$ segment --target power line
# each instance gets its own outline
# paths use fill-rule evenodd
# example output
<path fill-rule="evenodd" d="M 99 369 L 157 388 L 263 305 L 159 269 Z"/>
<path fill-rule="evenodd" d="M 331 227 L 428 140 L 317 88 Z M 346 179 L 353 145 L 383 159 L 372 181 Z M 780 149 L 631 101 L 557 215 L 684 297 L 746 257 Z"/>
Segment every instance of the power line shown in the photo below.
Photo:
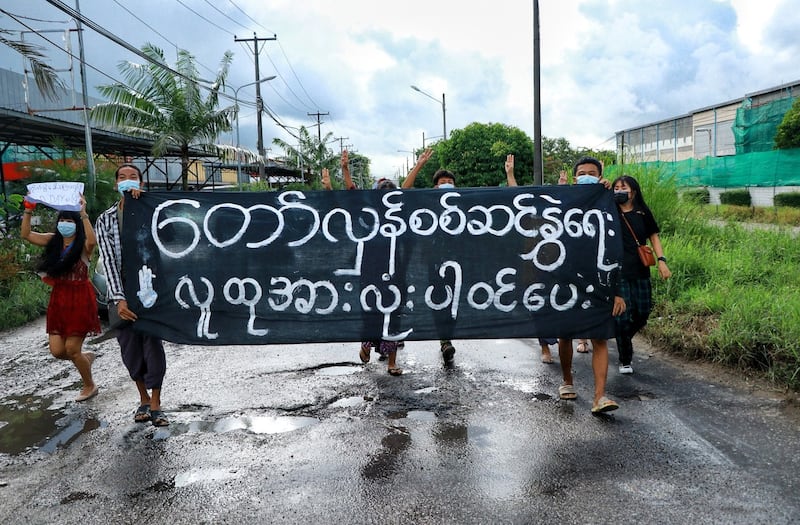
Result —
<path fill-rule="evenodd" d="M 208 0 L 205 0 L 206 3 L 223 16 L 241 27 L 245 29 L 250 29 L 246 26 L 245 26 L 238 21 L 232 18 L 222 11 Z"/>
<path fill-rule="evenodd" d="M 146 22 L 140 18 L 134 13 L 123 5 L 117 0 L 113 0 L 116 4 L 145 26 L 158 35 L 168 43 L 177 49 L 179 49 L 179 46 L 164 35 L 158 31 Z M 213 69 L 199 62 L 197 63 L 213 74 L 216 73 Z"/>
<path fill-rule="evenodd" d="M 234 6 L 237 9 L 245 16 L 250 20 L 263 29 L 269 33 L 273 33 L 274 34 L 275 32 L 268 29 L 262 25 L 254 19 L 231 0 L 229 0 L 230 4 Z"/>
<path fill-rule="evenodd" d="M 313 106 L 314 108 L 318 108 L 319 106 L 310 96 L 306 90 L 304 86 L 297 75 L 288 58 L 280 42 L 278 42 L 278 46 L 282 53 L 286 62 L 290 69 L 294 77 L 306 96 Z M 301 103 L 305 104 L 290 88 L 290 90 L 298 99 Z"/>
<path fill-rule="evenodd" d="M 156 61 L 139 49 L 122 39 L 113 34 L 101 26 L 65 4 L 59 0 L 45 0 L 49 3 L 60 10 L 91 28 L 98 33 L 116 43 L 122 47 L 153 64 L 163 68 L 175 75 L 191 82 L 197 83 L 197 79 L 192 78 L 183 74 L 163 63 Z M 200 83 L 197 84 L 202 87 L 207 87 Z"/>
<path fill-rule="evenodd" d="M 189 7 L 180 0 L 175 0 L 175 1 L 194 14 L 205 21 L 224 32 L 229 34 L 233 34 L 233 33 L 213 22 Z"/>

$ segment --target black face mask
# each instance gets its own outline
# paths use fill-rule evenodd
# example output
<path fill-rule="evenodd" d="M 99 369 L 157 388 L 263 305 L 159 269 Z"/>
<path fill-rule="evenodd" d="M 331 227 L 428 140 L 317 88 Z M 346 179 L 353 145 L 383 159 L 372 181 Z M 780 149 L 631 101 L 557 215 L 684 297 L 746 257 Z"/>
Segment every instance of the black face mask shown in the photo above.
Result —
<path fill-rule="evenodd" d="M 629 199 L 629 193 L 626 191 L 615 191 L 614 194 L 614 199 L 617 204 L 625 204 Z"/>

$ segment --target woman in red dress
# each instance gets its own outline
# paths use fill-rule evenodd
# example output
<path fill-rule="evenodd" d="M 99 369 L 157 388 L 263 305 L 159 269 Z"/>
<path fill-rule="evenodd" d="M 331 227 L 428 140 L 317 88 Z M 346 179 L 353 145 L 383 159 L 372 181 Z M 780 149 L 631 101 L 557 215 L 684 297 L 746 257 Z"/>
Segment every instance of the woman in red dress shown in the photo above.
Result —
<path fill-rule="evenodd" d="M 87 335 L 99 334 L 101 330 L 94 290 L 88 277 L 89 261 L 96 244 L 95 234 L 85 208 L 85 200 L 81 196 L 81 212 L 63 211 L 59 212 L 56 232 L 40 233 L 31 230 L 31 217 L 36 204 L 26 200 L 20 236 L 34 245 L 45 247 L 37 269 L 43 276 L 43 280 L 53 287 L 47 311 L 46 324 L 51 354 L 55 357 L 72 361 L 81 376 L 83 387 L 75 400 L 79 402 L 88 400 L 97 394 L 98 388 L 93 379 L 91 369 L 95 356 L 93 352 L 82 352 L 82 345 Z"/>

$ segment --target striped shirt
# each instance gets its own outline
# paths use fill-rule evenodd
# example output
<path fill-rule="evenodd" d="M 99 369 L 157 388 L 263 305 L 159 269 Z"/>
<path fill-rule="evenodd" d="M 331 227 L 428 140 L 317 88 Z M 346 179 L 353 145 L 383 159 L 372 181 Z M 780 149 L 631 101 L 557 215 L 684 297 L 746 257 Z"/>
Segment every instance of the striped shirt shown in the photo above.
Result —
<path fill-rule="evenodd" d="M 96 221 L 95 230 L 99 248 L 102 255 L 104 269 L 107 282 L 107 294 L 109 300 L 115 302 L 126 299 L 123 286 L 121 236 L 119 218 L 119 211 L 118 203 L 116 203 L 100 215 Z"/>

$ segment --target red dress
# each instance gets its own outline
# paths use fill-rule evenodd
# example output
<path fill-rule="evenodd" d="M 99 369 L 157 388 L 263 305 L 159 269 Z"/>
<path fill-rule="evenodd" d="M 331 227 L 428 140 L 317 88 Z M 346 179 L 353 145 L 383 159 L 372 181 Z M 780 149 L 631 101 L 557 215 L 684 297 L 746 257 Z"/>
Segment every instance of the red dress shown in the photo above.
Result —
<path fill-rule="evenodd" d="M 65 337 L 95 335 L 102 333 L 99 320 L 95 293 L 88 276 L 88 261 L 81 257 L 69 273 L 54 278 L 50 277 L 48 281 L 53 285 L 46 316 L 46 330 L 48 334 L 57 334 Z"/>

